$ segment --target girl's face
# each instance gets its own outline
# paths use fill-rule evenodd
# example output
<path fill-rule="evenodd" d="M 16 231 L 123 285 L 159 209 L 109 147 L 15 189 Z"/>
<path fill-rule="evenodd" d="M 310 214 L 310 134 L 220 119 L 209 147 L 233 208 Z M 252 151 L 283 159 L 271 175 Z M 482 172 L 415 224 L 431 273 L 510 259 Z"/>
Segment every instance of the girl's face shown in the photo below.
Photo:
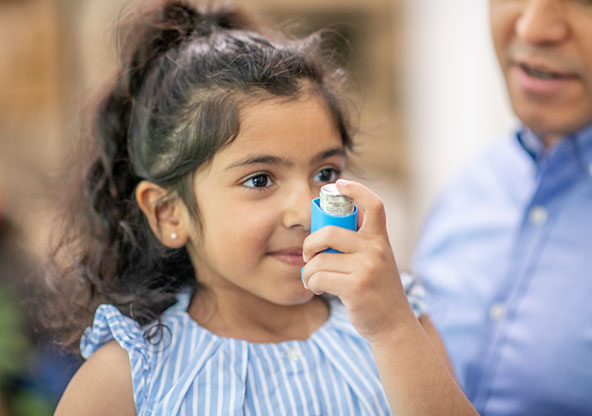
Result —
<path fill-rule="evenodd" d="M 303 265 L 302 254 L 303 241 L 310 231 L 310 200 L 317 197 L 321 186 L 337 179 L 345 165 L 345 153 L 341 137 L 325 104 L 319 97 L 308 94 L 291 102 L 272 100 L 248 106 L 241 113 L 241 128 L 236 139 L 217 153 L 210 164 L 197 171 L 194 182 L 196 198 L 203 229 L 191 229 L 188 248 L 196 270 L 198 280 L 217 295 L 240 295 L 240 299 L 245 300 L 245 295 L 254 300 L 262 300 L 281 305 L 293 305 L 305 303 L 313 297 L 312 293 L 304 289 L 300 279 L 300 270 Z"/>

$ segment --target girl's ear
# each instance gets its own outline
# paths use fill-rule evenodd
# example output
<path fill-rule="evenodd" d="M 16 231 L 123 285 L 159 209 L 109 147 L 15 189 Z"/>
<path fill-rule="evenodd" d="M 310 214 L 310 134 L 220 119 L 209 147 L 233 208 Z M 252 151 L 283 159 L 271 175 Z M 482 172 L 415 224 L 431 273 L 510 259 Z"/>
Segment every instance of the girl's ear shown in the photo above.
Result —
<path fill-rule="evenodd" d="M 140 182 L 136 188 L 135 194 L 138 205 L 147 219 L 152 230 L 156 237 L 166 246 L 172 248 L 178 248 L 182 247 L 186 244 L 189 237 L 183 220 L 185 207 L 181 201 L 177 198 L 167 198 L 167 190 L 149 181 L 145 180 Z"/>

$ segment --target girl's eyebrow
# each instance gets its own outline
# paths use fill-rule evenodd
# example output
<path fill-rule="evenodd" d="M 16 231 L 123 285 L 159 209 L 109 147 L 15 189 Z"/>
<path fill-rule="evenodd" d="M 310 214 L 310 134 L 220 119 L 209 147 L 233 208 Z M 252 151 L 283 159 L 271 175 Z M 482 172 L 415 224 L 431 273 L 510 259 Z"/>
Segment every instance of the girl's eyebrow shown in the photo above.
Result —
<path fill-rule="evenodd" d="M 239 161 L 232 163 L 225 168 L 225 170 L 257 164 L 280 165 L 290 166 L 294 163 L 286 158 L 270 155 L 260 154 L 262 155 L 251 155 Z M 327 158 L 334 156 L 346 157 L 346 151 L 341 147 L 326 150 L 320 152 L 311 159 L 311 163 L 317 163 Z"/>
<path fill-rule="evenodd" d="M 323 151 L 316 155 L 311 161 L 312 163 L 316 163 L 328 158 L 335 156 L 346 157 L 346 153 L 343 147 L 336 147 L 338 148 L 334 148 L 324 151 Z"/>

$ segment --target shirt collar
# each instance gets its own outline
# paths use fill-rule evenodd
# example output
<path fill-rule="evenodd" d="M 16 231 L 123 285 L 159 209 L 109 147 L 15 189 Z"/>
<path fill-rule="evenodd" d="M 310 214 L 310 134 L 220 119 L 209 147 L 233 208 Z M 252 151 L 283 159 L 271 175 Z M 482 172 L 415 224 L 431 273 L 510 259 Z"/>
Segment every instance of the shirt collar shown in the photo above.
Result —
<path fill-rule="evenodd" d="M 545 148 L 540 137 L 527 127 L 523 125 L 518 131 L 516 136 L 519 143 L 523 149 L 533 160 L 536 164 L 538 169 L 547 164 L 549 160 L 556 153 L 568 153 L 573 157 L 587 175 L 592 176 L 592 124 L 575 133 L 567 136 L 556 145 L 549 149 Z"/>
<path fill-rule="evenodd" d="M 545 150 L 542 140 L 531 130 L 527 127 L 523 125 L 518 131 L 516 136 L 519 143 L 525 152 L 536 162 L 540 160 L 543 157 Z"/>

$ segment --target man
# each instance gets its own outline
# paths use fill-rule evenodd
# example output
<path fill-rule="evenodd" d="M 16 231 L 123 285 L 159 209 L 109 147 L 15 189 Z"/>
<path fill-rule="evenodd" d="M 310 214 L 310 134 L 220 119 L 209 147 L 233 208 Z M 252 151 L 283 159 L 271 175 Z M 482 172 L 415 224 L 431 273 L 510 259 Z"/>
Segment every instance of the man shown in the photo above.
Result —
<path fill-rule="evenodd" d="M 486 415 L 592 415 L 592 0 L 490 0 L 490 23 L 496 52 L 514 110 L 523 124 L 516 133 L 493 148 L 464 172 L 439 200 L 425 227 L 414 258 L 414 271 L 431 293 L 431 316 L 441 331 L 463 388 L 479 412 Z"/>

